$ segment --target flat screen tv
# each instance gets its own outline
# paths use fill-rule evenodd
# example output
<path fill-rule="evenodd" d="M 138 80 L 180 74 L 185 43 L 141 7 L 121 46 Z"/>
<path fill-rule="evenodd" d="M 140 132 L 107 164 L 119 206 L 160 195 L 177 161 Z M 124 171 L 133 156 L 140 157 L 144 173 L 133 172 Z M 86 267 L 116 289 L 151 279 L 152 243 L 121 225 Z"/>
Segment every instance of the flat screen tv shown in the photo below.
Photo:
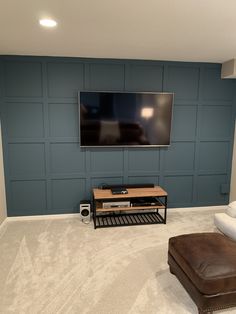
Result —
<path fill-rule="evenodd" d="M 80 145 L 84 147 L 89 146 L 93 146 L 97 147 L 102 146 L 170 146 L 170 136 L 172 116 L 173 93 L 143 93 L 121 92 L 79 92 L 80 134 Z"/>

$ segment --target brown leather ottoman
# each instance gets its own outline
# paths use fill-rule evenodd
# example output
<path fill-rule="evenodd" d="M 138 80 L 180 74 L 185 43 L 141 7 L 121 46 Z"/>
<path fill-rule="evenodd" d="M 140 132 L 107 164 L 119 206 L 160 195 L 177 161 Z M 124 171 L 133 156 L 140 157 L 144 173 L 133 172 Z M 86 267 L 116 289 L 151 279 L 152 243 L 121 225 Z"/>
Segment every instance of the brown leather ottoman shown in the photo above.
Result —
<path fill-rule="evenodd" d="M 197 233 L 193 234 L 188 234 L 169 238 L 168 263 L 170 268 L 170 272 L 176 275 L 179 280 L 197 305 L 199 313 L 211 313 L 215 310 L 236 306 L 236 242 L 223 235 L 216 233 Z"/>

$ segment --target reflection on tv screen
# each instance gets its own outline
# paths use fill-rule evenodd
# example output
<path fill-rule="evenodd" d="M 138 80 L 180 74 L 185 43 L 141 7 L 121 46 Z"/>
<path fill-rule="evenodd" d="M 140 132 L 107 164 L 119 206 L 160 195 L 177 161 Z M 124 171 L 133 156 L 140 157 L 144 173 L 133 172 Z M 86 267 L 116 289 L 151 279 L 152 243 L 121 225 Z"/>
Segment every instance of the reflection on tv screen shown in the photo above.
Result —
<path fill-rule="evenodd" d="M 170 136 L 172 113 L 173 93 L 123 93 L 101 92 L 80 92 L 80 136 L 81 146 L 126 146 L 153 145 L 157 146 L 170 144 Z"/>

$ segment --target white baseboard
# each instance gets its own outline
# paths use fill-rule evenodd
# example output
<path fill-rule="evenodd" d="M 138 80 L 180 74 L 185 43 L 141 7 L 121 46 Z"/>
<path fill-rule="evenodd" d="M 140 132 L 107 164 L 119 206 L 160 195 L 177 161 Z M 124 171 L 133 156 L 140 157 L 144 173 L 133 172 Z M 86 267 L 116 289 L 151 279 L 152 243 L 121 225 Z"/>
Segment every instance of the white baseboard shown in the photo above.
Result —
<path fill-rule="evenodd" d="M 0 234 L 1 236 L 2 232 L 3 234 L 6 229 L 7 224 L 8 220 L 7 216 L 4 221 L 0 224 Z"/>
<path fill-rule="evenodd" d="M 1 228 L 3 224 L 6 224 L 7 222 L 20 221 L 40 220 L 46 220 L 59 219 L 78 218 L 80 217 L 79 213 L 72 213 L 70 214 L 57 214 L 47 215 L 27 216 L 23 216 L 7 217 L 4 221 L 0 227 Z M 198 207 L 178 208 L 168 208 L 168 213 L 179 211 L 199 211 L 201 210 L 205 211 L 212 210 L 222 210 L 222 211 L 226 210 L 227 205 L 220 205 L 218 206 L 208 206 Z"/>
<path fill-rule="evenodd" d="M 170 213 L 172 211 L 197 211 L 202 210 L 207 211 L 212 210 L 212 211 L 216 210 L 220 210 L 225 211 L 227 207 L 227 205 L 218 205 L 216 206 L 208 206 L 196 207 L 192 207 L 176 208 L 168 208 L 168 213 Z"/>
<path fill-rule="evenodd" d="M 24 216 L 20 216 L 8 217 L 6 218 L 7 222 L 18 221 L 38 220 L 45 220 L 60 219 L 77 218 L 81 217 L 79 213 L 72 213 L 70 214 L 58 214 L 46 215 L 42 215 Z"/>

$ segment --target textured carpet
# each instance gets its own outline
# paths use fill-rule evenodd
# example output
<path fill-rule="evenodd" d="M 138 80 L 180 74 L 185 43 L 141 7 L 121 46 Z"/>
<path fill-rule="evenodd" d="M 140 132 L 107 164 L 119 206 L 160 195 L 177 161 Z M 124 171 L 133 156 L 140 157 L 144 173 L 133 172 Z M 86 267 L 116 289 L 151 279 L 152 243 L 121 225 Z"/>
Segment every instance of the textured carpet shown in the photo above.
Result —
<path fill-rule="evenodd" d="M 167 253 L 168 237 L 184 233 L 208 231 L 214 231 L 213 219 L 214 211 L 193 211 L 169 210 L 168 221 L 167 225 L 140 226 L 100 229 L 94 230 L 92 224 L 84 225 L 77 218 L 63 219 L 8 222 L 6 228 L 2 228 L 0 235 L 0 313 L 25 313 L 34 314 L 38 313 L 49 314 L 59 313 L 98 314 L 152 314 L 156 313 L 167 314 L 174 314 L 197 313 L 196 307 L 177 279 L 169 273 L 167 262 Z M 230 310 L 216 312 L 219 313 L 236 313 L 236 310 Z"/>

